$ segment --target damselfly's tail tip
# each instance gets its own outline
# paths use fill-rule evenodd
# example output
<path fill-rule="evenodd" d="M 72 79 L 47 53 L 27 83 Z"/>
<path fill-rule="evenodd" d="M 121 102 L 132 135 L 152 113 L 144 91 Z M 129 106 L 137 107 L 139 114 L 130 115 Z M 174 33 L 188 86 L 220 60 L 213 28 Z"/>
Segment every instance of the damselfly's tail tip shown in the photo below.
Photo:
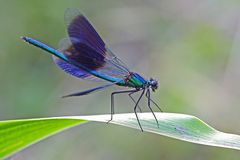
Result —
<path fill-rule="evenodd" d="M 19 38 L 21 39 L 26 42 L 27 42 L 28 37 L 22 36 Z"/>

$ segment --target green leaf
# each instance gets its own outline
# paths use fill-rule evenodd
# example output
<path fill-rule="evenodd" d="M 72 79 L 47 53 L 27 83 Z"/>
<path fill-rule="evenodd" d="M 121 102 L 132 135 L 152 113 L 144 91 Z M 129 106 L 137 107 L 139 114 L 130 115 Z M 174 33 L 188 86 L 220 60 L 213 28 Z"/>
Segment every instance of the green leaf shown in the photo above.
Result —
<path fill-rule="evenodd" d="M 238 135 L 230 134 L 218 131 L 208 125 L 199 119 L 193 116 L 181 114 L 169 113 L 155 113 L 158 120 L 159 125 L 158 127 L 152 113 L 139 113 L 138 115 L 143 129 L 145 133 L 150 132 L 174 138 L 181 140 L 199 144 L 229 148 L 240 150 L 240 136 Z M 26 147 L 60 131 L 64 130 L 70 127 L 90 121 L 106 122 L 110 119 L 110 115 L 92 115 L 90 116 L 80 116 L 58 117 L 45 118 L 20 120 L 0 121 L 0 158 L 3 158 L 12 154 Z M 110 123 L 126 126 L 127 127 L 139 129 L 139 132 L 141 132 L 137 121 L 134 113 L 128 113 L 126 114 L 116 114 L 113 119 Z"/>
<path fill-rule="evenodd" d="M 82 120 L 68 119 L 61 118 L 61 119 L 56 118 L 50 119 L 52 118 L 48 119 L 33 119 L 19 120 L 1 121 L 0 124 L 0 159 L 10 155 L 24 148 L 45 138 L 57 133 L 58 132 L 68 128 L 72 126 L 86 122 L 86 121 Z"/>

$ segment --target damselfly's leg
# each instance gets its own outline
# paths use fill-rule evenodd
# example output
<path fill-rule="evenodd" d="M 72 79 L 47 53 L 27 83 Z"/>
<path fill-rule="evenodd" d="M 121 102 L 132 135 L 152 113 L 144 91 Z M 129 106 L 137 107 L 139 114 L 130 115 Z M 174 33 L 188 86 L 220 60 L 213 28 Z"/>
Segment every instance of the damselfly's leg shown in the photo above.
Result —
<path fill-rule="evenodd" d="M 135 90 L 130 90 L 118 91 L 111 93 L 111 119 L 106 123 L 108 123 L 113 119 L 114 109 L 114 96 L 115 94 L 128 93 L 136 92 L 139 90 L 133 89 Z"/>
<path fill-rule="evenodd" d="M 150 95 L 150 91 L 148 88 L 146 92 L 146 96 L 148 100 L 147 104 L 148 102 L 148 106 L 154 117 L 156 121 L 158 128 L 159 126 L 159 124 L 154 112 L 153 111 L 151 107 Z"/>
<path fill-rule="evenodd" d="M 137 112 L 136 110 L 141 99 L 145 92 L 145 89 L 143 89 L 143 90 L 135 105 L 134 110 L 138 123 L 142 132 L 143 132 L 143 130 L 138 117 Z"/>
<path fill-rule="evenodd" d="M 152 100 L 150 96 L 148 97 L 146 92 L 146 96 L 148 100 L 149 98 L 150 102 L 151 102 L 161 111 L 159 112 L 163 112 L 161 108 L 159 107 L 157 103 Z M 149 96 L 150 94 L 150 89 L 149 91 Z"/>
<path fill-rule="evenodd" d="M 133 99 L 132 94 L 136 93 L 138 91 L 134 92 L 128 94 L 131 99 L 134 103 L 135 105 L 136 103 L 136 102 L 134 98 Z M 141 113 L 142 111 L 139 105 L 138 104 L 138 108 Z"/>

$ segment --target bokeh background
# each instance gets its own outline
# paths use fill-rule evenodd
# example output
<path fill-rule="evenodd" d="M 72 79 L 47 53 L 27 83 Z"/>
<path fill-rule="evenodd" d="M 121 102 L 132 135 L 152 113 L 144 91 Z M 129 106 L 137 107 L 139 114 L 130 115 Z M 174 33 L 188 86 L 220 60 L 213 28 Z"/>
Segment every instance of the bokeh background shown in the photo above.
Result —
<path fill-rule="evenodd" d="M 239 116 L 240 110 L 240 2 L 236 0 L 225 1 L 221 0 L 125 0 L 104 0 L 100 1 L 94 0 L 90 1 L 76 0 L 43 0 L 39 1 L 21 0 L 0 0 L 0 92 L 0 120 L 71 115 L 81 115 L 110 113 L 110 92 L 121 88 L 116 87 L 84 97 L 64 99 L 59 98 L 63 95 L 100 85 L 100 83 L 88 82 L 69 76 L 57 68 L 53 63 L 51 57 L 40 50 L 21 41 L 19 37 L 24 35 L 33 37 L 57 48 L 59 40 L 66 36 L 65 26 L 63 16 L 66 8 L 78 8 L 88 17 L 110 48 L 133 70 L 147 77 L 154 77 L 160 81 L 160 89 L 152 95 L 165 112 L 173 112 L 191 114 L 200 118 L 222 131 L 240 134 Z M 89 123 L 71 129 L 56 135 L 29 147 L 9 158 L 13 160 L 63 160 L 67 159 L 76 160 L 80 159 L 91 160 L 99 159 L 110 160 L 134 159 L 143 160 L 149 159 L 154 160 L 174 160 L 199 159 L 210 160 L 214 159 L 223 160 L 239 160 L 240 152 L 234 150 L 205 146 L 184 142 L 161 136 L 109 124 Z M 127 96 L 121 95 L 116 99 L 116 109 L 117 113 L 132 112 L 133 105 Z"/>

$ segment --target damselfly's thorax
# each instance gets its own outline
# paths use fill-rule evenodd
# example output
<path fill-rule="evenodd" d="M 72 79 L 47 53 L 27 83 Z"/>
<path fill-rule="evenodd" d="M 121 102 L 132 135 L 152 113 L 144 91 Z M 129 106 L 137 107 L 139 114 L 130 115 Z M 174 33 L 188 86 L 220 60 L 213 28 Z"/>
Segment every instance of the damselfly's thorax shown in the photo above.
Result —
<path fill-rule="evenodd" d="M 145 88 L 145 87 L 147 84 L 147 82 L 143 77 L 136 73 L 132 72 L 130 72 L 128 76 L 127 75 L 124 81 L 126 83 L 123 85 L 130 87 L 137 88 L 135 89 Z"/>
<path fill-rule="evenodd" d="M 126 78 L 124 81 L 126 86 L 136 88 L 136 89 L 151 88 L 153 92 L 154 91 L 158 88 L 158 82 L 152 78 L 151 78 L 148 80 L 144 79 L 143 77 L 136 73 L 132 72 L 130 72 L 130 73 Z"/>

